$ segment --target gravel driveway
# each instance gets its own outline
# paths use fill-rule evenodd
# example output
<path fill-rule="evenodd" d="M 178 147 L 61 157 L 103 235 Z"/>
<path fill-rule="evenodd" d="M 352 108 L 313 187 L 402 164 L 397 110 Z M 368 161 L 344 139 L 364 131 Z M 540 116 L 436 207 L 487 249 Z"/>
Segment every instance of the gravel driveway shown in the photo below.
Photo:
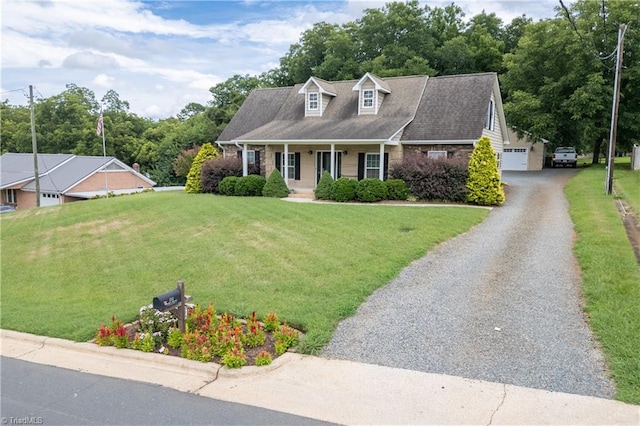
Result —
<path fill-rule="evenodd" d="M 567 169 L 551 169 L 538 172 L 504 172 L 502 180 L 509 185 L 506 204 L 493 210 L 485 221 L 468 232 L 444 243 L 424 257 L 408 266 L 395 280 L 377 291 L 358 309 L 356 315 L 341 322 L 329 344 L 323 349 L 322 356 L 434 373 L 440 373 L 555 391 L 610 398 L 615 394 L 601 352 L 597 348 L 582 311 L 580 272 L 572 252 L 574 233 L 563 191 L 564 184 L 576 171 Z"/>

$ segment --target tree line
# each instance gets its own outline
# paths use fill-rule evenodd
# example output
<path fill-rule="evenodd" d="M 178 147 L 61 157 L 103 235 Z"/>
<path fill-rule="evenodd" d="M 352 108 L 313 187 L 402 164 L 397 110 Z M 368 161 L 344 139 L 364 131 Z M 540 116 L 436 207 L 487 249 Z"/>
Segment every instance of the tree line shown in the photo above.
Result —
<path fill-rule="evenodd" d="M 610 0 L 578 0 L 567 9 L 557 6 L 555 18 L 535 22 L 523 14 L 506 24 L 493 13 L 480 13 L 467 20 L 461 8 L 453 3 L 444 7 L 421 7 L 417 0 L 410 0 L 365 10 L 361 18 L 341 25 L 320 22 L 305 32 L 280 60 L 279 66 L 261 75 L 236 75 L 210 89 L 211 99 L 207 104 L 189 103 L 176 116 L 157 121 L 138 116 L 129 110 L 129 104 L 111 89 L 101 100 L 108 141 L 107 153 L 129 164 L 136 162 L 160 185 L 184 184 L 185 177 L 176 164 L 182 153 L 217 138 L 251 91 L 256 88 L 286 86 L 305 82 L 311 75 L 330 81 L 359 78 L 367 72 L 383 77 L 421 74 L 431 76 L 496 71 L 499 75 L 508 124 L 538 140 L 543 138 L 551 141 L 553 146 L 574 146 L 581 152 L 594 152 L 594 162 L 607 142 L 610 126 L 618 24 L 628 24 L 626 32 L 618 127 L 618 147 L 625 151 L 640 139 L 640 3 Z M 39 152 L 84 155 L 102 155 L 102 141 L 94 134 L 99 105 L 92 90 L 69 83 L 62 93 L 37 101 L 35 118 Z M 31 152 L 30 112 L 28 107 L 10 105 L 5 101 L 0 104 L 2 152 Z"/>

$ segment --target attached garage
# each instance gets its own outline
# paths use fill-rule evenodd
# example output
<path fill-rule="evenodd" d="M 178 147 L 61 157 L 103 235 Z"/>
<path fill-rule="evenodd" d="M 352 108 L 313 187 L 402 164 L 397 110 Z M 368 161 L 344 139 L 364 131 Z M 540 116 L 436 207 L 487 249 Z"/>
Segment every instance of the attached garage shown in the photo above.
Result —
<path fill-rule="evenodd" d="M 510 144 L 504 147 L 502 159 L 502 170 L 521 171 L 532 171 L 543 170 L 547 140 L 542 138 L 538 143 L 530 139 L 525 131 L 521 138 L 518 138 L 517 134 L 512 128 L 508 128 L 508 132 Z"/>
<path fill-rule="evenodd" d="M 502 168 L 503 170 L 520 171 L 524 171 L 528 170 L 528 148 L 509 148 L 505 147 L 503 150 Z"/>

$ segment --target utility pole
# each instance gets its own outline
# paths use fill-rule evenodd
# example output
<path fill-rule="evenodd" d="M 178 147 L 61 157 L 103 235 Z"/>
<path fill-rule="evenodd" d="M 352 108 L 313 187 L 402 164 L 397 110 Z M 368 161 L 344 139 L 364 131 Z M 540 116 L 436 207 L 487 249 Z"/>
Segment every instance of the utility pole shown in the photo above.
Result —
<path fill-rule="evenodd" d="M 616 143 L 617 127 L 618 112 L 620 88 L 622 62 L 623 58 L 624 42 L 624 34 L 626 30 L 626 24 L 620 24 L 619 29 L 617 50 L 616 71 L 614 85 L 614 91 L 612 111 L 612 115 L 608 155 L 607 176 L 605 186 L 605 194 L 610 195 L 613 190 L 613 177 L 615 150 Z"/>
<path fill-rule="evenodd" d="M 40 186 L 39 175 L 38 160 L 37 147 L 35 125 L 35 108 L 33 100 L 33 86 L 31 85 L 29 86 L 30 112 L 31 130 L 32 136 L 32 140 L 33 158 L 34 164 L 35 186 L 36 206 L 40 208 Z"/>

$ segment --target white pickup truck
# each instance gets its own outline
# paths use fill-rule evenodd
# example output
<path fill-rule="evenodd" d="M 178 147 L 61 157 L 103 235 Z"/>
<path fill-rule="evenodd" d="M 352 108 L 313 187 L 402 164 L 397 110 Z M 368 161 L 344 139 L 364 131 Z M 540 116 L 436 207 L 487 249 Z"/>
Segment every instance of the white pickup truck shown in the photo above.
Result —
<path fill-rule="evenodd" d="M 577 153 L 574 147 L 557 147 L 552 156 L 552 167 L 570 165 L 574 168 L 578 167 L 577 166 Z"/>

